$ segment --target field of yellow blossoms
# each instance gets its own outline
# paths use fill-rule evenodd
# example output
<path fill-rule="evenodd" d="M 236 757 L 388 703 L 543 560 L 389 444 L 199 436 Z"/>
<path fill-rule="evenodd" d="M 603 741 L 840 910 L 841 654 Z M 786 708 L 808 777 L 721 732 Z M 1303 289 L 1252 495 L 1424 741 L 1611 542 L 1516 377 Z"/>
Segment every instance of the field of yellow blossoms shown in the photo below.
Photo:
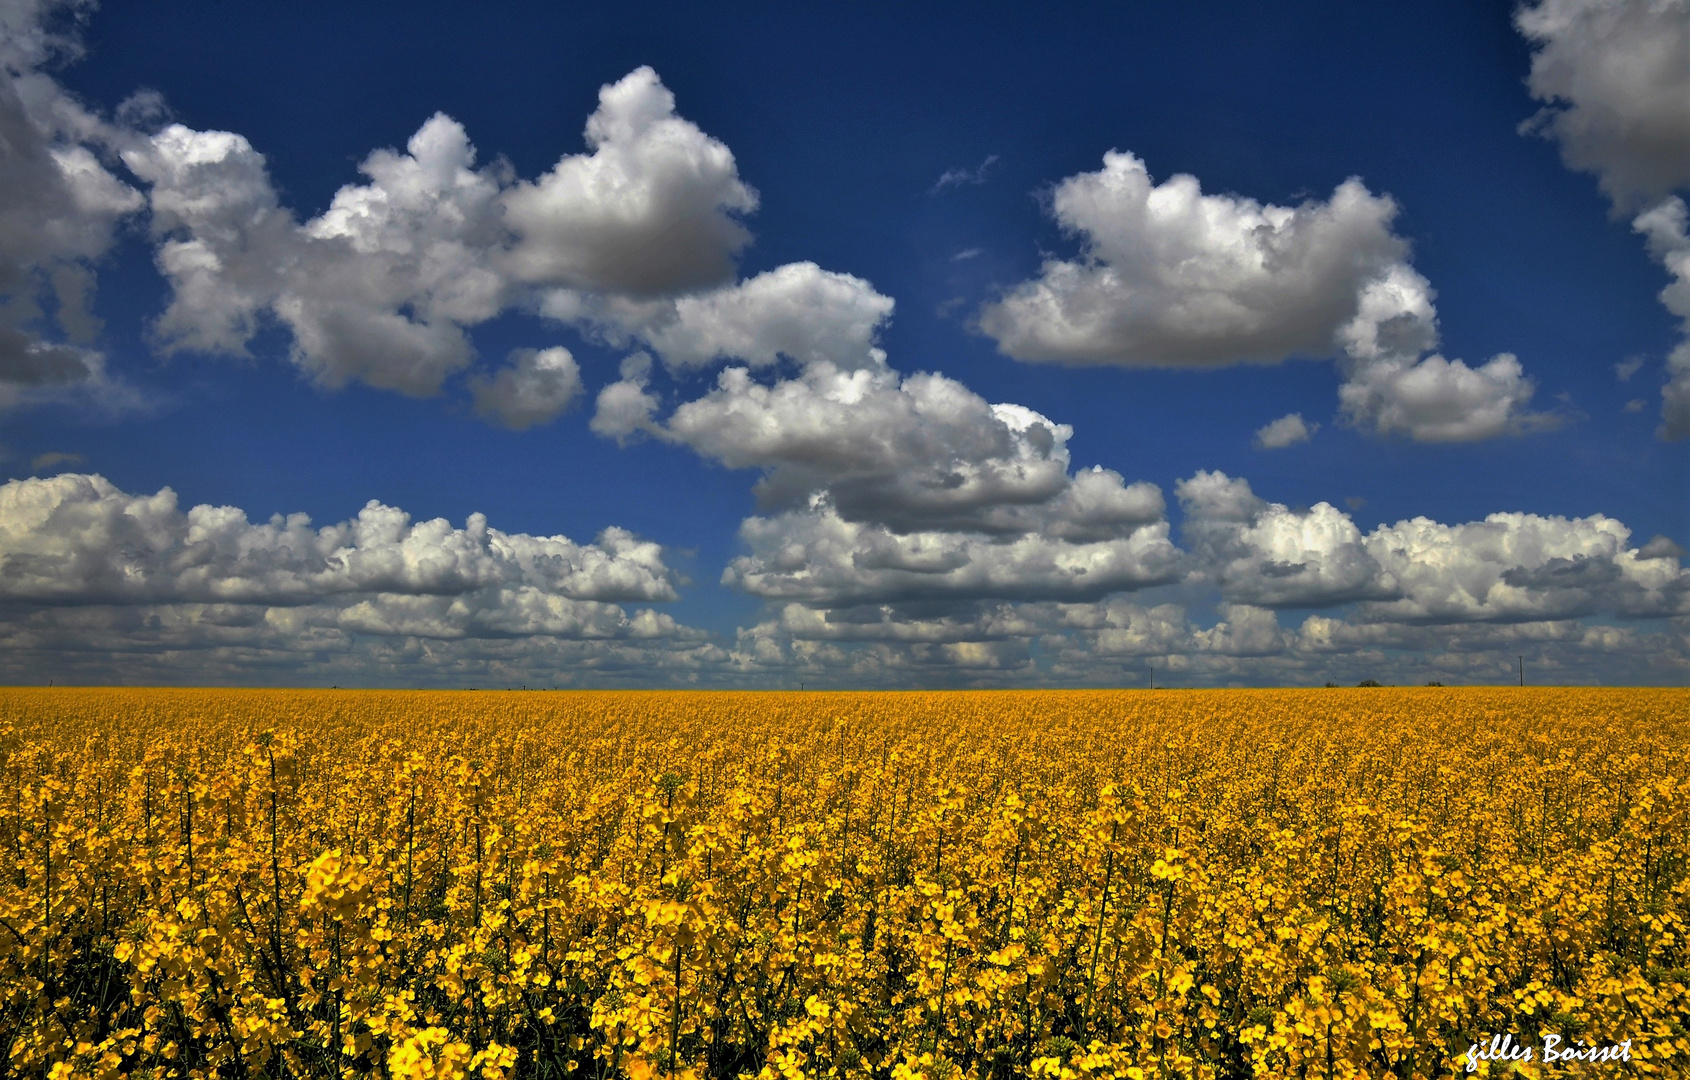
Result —
<path fill-rule="evenodd" d="M 1519 1043 L 1629 1044 L 1629 1064 L 1478 1063 L 1479 1074 L 1690 1076 L 1690 691 L 1426 689 L 855 694 L 0 690 L 0 1075 L 12 1077 L 723 1077 L 1028 1078 L 1466 1076 L 1468 1047 L 1507 1032 Z"/>

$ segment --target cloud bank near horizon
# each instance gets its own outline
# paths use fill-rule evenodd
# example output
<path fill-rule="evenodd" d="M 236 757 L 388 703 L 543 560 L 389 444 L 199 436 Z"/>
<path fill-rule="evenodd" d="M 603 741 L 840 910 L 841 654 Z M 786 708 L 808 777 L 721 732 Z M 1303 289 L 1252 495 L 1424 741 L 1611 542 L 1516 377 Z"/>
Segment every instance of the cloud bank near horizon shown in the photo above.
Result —
<path fill-rule="evenodd" d="M 612 527 L 590 543 L 503 532 L 475 514 L 460 528 L 372 501 L 353 518 L 320 528 L 299 514 L 253 523 L 238 507 L 180 507 L 173 491 L 127 494 L 97 475 L 69 473 L 0 484 L 0 677 L 22 682 L 46 669 L 63 679 L 433 685 L 784 685 L 800 679 L 816 685 L 1020 685 L 1353 681 L 1357 679 L 1493 681 L 1529 646 L 1539 675 L 1571 680 L 1678 682 L 1690 667 L 1690 576 L 1680 549 L 1662 537 L 1635 547 L 1625 526 L 1601 515 L 1573 519 L 1509 513 L 1451 526 L 1419 517 L 1362 533 L 1348 515 L 1323 502 L 1303 511 L 1261 499 L 1243 479 L 1201 471 L 1177 485 L 1183 545 L 1172 543 L 1159 489 L 1139 484 L 1127 514 L 1115 480 L 1089 470 L 1069 478 L 1071 502 L 1111 510 L 1090 525 L 1119 541 L 951 529 L 904 533 L 847 522 L 830 509 L 746 521 L 747 554 L 726 570 L 728 583 L 768 602 L 768 617 L 727 640 L 645 606 L 676 601 L 679 580 L 660 546 Z"/>

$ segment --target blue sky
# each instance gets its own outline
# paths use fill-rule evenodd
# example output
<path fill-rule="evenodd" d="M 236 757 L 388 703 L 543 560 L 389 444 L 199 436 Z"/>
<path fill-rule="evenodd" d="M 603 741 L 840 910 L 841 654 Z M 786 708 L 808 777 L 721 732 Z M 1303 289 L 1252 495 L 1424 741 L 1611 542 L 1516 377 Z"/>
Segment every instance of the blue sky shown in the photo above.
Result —
<path fill-rule="evenodd" d="M 1504 681 L 1522 654 L 1537 682 L 1690 682 L 1690 255 L 1682 196 L 1690 181 L 1690 5 L 1666 0 L 1544 0 L 1536 5 L 974 5 L 797 10 L 790 6 L 231 5 L 0 0 L 0 473 L 0 678 L 17 681 L 395 685 L 1190 685 Z"/>

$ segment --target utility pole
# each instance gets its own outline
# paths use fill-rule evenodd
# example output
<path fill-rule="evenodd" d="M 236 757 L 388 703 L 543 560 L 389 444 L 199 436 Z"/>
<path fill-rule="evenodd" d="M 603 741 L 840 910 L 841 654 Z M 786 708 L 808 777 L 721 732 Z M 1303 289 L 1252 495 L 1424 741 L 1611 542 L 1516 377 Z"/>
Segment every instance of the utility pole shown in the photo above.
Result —
<path fill-rule="evenodd" d="M 1520 686 L 1523 687 L 1523 655 L 1519 655 Z"/>

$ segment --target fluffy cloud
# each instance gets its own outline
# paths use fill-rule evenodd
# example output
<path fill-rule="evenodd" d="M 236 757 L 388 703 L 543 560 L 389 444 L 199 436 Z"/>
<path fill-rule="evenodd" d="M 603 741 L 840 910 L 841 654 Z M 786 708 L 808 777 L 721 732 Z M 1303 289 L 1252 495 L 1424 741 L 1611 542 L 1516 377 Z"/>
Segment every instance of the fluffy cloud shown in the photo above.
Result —
<path fill-rule="evenodd" d="M 792 276 L 776 271 L 778 281 L 820 283 L 840 304 L 824 312 L 814 333 L 789 335 L 780 348 L 762 352 L 776 333 L 762 330 L 766 322 L 785 330 L 790 309 L 787 302 L 750 304 L 735 311 L 748 315 L 732 346 L 712 342 L 706 355 L 748 353 L 766 365 L 779 353 L 800 361 L 797 375 L 760 382 L 748 367 L 728 366 L 704 396 L 680 404 L 666 420 L 657 421 L 647 362 L 635 359 L 618 382 L 602 391 L 594 429 L 615 437 L 643 430 L 733 468 L 763 471 L 756 493 L 766 507 L 802 506 L 819 492 L 843 520 L 877 523 L 896 530 L 967 529 L 1000 534 L 1021 532 L 1047 522 L 1038 508 L 1070 493 L 1066 441 L 1072 430 L 1014 404 L 991 405 L 958 382 L 933 373 L 904 377 L 886 365 L 884 354 L 872 345 L 877 318 L 828 318 L 842 309 L 887 317 L 892 307 L 859 280 L 802 266 Z M 1111 521 L 1135 525 L 1160 515 L 1159 494 L 1147 520 L 1143 492 L 1128 493 L 1116 475 L 1087 481 L 1088 504 L 1073 503 L 1074 529 Z M 759 283 L 752 295 L 768 296 L 775 292 Z M 836 332 L 849 321 L 850 333 Z"/>
<path fill-rule="evenodd" d="M 594 414 L 589 424 L 591 430 L 624 445 L 640 434 L 663 435 L 653 416 L 661 404 L 658 397 L 649 391 L 651 357 L 641 351 L 624 358 L 619 367 L 620 379 L 602 388 L 598 396 Z"/>
<path fill-rule="evenodd" d="M 732 662 L 741 675 L 782 671 L 847 678 L 931 676 L 948 657 L 980 679 L 1027 675 L 1034 642 L 1046 642 L 1066 673 L 1135 656 L 1179 660 L 1215 675 L 1247 663 L 1304 663 L 1309 648 L 1273 614 L 1285 608 L 1350 608 L 1358 625 L 1563 621 L 1593 614 L 1646 617 L 1682 614 L 1686 579 L 1674 558 L 1628 548 L 1624 528 L 1605 518 L 1566 520 L 1514 514 L 1452 528 L 1417 520 L 1363 534 L 1348 515 L 1325 503 L 1303 512 L 1260 500 L 1244 481 L 1204 472 L 1180 484 L 1187 552 L 1171 544 L 1160 490 L 1099 468 L 1072 471 L 1067 446 L 1071 430 L 1019 405 L 992 404 L 941 374 L 903 375 L 888 367 L 875 335 L 892 308 L 859 280 L 800 263 L 756 280 L 709 291 L 683 316 L 680 304 L 623 308 L 620 317 L 629 335 L 658 350 L 676 371 L 729 358 L 711 389 L 666 410 L 646 354 L 629 357 L 620 380 L 601 390 L 594 429 L 619 440 L 642 435 L 681 445 L 725 466 L 762 472 L 756 491 L 767 511 L 742 523 L 745 554 L 729 563 L 723 582 L 775 605 L 776 616 L 743 633 Z M 1363 287 L 1352 311 L 1328 332 L 1344 347 L 1354 373 L 1380 383 L 1387 372 L 1402 384 L 1374 390 L 1381 407 L 1353 405 L 1355 418 L 1428 438 L 1470 438 L 1520 422 L 1518 411 L 1486 412 L 1471 378 L 1508 382 L 1511 357 L 1474 371 L 1436 356 L 1400 363 L 1436 341 L 1430 287 L 1400 263 Z M 1199 626 L 1176 604 L 1133 605 L 1122 595 L 1181 583 L 1184 591 L 1214 587 L 1220 595 L 1219 619 Z M 816 326 L 800 336 L 793 295 L 815 296 Z M 1459 409 L 1440 400 L 1448 393 L 1467 396 Z"/>
<path fill-rule="evenodd" d="M 373 598 L 420 597 L 448 599 L 475 596 L 477 603 L 664 601 L 677 595 L 660 546 L 618 529 L 606 529 L 594 544 L 580 545 L 566 538 L 504 533 L 474 514 L 461 530 L 440 519 L 414 523 L 404 511 L 372 501 L 352 520 L 316 529 L 301 513 L 254 525 L 239 508 L 200 505 L 183 512 L 169 487 L 149 496 L 124 493 L 101 476 L 66 473 L 51 478 L 10 481 L 0 491 L 0 601 L 65 604 L 208 603 L 298 605 L 333 597 Z"/>
<path fill-rule="evenodd" d="M 1111 540 L 1072 542 L 1030 531 L 1009 537 L 953 530 L 897 533 L 882 526 L 847 521 L 820 500 L 815 507 L 770 518 L 752 517 L 741 526 L 741 536 L 752 554 L 733 560 L 722 581 L 769 600 L 795 600 L 815 606 L 832 607 L 937 598 L 1087 599 L 1176 580 L 1182 559 L 1169 540 L 1166 522 L 1147 523 Z"/>
<path fill-rule="evenodd" d="M 1533 681 L 1681 681 L 1690 670 L 1689 588 L 1677 546 L 1662 538 L 1632 549 L 1626 529 L 1611 520 L 1502 515 L 1453 527 L 1417 518 L 1365 534 L 1325 504 L 1300 512 L 1259 499 L 1242 480 L 1202 472 L 1179 485 L 1191 553 L 1174 550 L 1159 519 L 1111 541 L 1057 541 L 1033 531 L 1005 538 L 958 530 L 908 534 L 841 519 L 821 505 L 746 522 L 749 554 L 728 569 L 733 583 L 774 601 L 771 614 L 726 648 L 650 609 L 628 612 L 618 602 L 672 598 L 674 581 L 657 546 L 609 529 L 593 544 L 501 533 L 474 516 L 461 529 L 372 503 L 353 520 L 317 529 L 300 515 L 254 524 L 232 507 L 180 509 L 173 494 L 129 495 L 97 477 L 72 474 L 0 486 L 0 675 L 90 680 L 451 685 L 827 684 L 930 685 L 1318 683 L 1329 680 L 1500 682 L 1523 651 Z M 1121 593 L 1167 581 L 1190 569 L 1198 575 L 1160 592 L 1186 601 L 1133 600 Z M 1206 579 L 1222 596 L 1213 616 L 1201 619 L 1190 603 Z M 1586 624 L 1585 616 L 1663 618 L 1658 627 Z M 1327 609 L 1289 626 L 1275 610 L 1312 604 Z"/>
<path fill-rule="evenodd" d="M 844 370 L 884 366 L 885 354 L 878 347 L 878 334 L 893 312 L 894 300 L 877 292 L 869 282 L 852 275 L 827 271 L 809 261 L 787 264 L 744 280 L 675 297 L 644 298 L 586 293 L 566 289 L 550 290 L 541 297 L 539 312 L 557 321 L 582 327 L 606 342 L 621 347 L 643 346 L 657 353 L 672 372 L 706 367 L 723 360 L 737 360 L 761 369 L 784 359 L 802 365 L 825 360 Z"/>
<path fill-rule="evenodd" d="M 1318 431 L 1320 424 L 1307 424 L 1300 413 L 1292 413 L 1274 420 L 1260 429 L 1255 434 L 1255 445 L 1261 449 L 1279 449 L 1299 443 L 1309 441 L 1314 432 Z"/>
<path fill-rule="evenodd" d="M 783 634 L 797 640 L 810 641 L 944 644 L 966 642 L 985 642 L 1030 638 L 1049 629 L 1058 605 L 986 601 L 966 603 L 905 600 L 898 603 L 883 603 L 819 609 L 792 602 L 780 607 L 776 619 L 760 625 L 754 632 L 764 636 Z"/>
<path fill-rule="evenodd" d="M 756 209 L 757 193 L 739 179 L 730 149 L 675 114 L 675 99 L 650 67 L 642 67 L 601 90 L 598 109 L 588 120 L 585 136 L 592 153 L 566 156 L 537 181 L 520 183 L 503 197 L 507 217 L 518 238 L 509 258 L 512 272 L 523 281 L 595 291 L 651 295 L 716 284 L 733 277 L 735 257 L 751 238 L 736 216 Z"/>
<path fill-rule="evenodd" d="M 1233 195 L 1204 195 L 1197 178 L 1181 173 L 1156 186 L 1140 158 L 1110 151 L 1101 171 L 1071 176 L 1056 186 L 1051 205 L 1058 222 L 1083 244 L 1079 260 L 1047 259 L 1039 275 L 982 309 L 977 324 L 1008 355 L 1021 360 L 1085 364 L 1191 367 L 1340 355 L 1345 379 L 1340 395 L 1344 419 L 1363 430 L 1427 441 L 1462 441 L 1522 432 L 1550 422 L 1526 409 L 1533 389 L 1514 357 L 1504 353 L 1477 369 L 1439 356 L 1420 356 L 1438 342 L 1432 287 L 1406 263 L 1408 244 L 1392 231 L 1397 205 L 1352 178 L 1339 185 L 1330 199 L 1287 208 Z"/>
<path fill-rule="evenodd" d="M 1629 545 L 1629 529 L 1602 515 L 1571 519 L 1516 513 L 1496 513 L 1479 522 L 1450 526 L 1420 518 L 1381 527 L 1367 537 L 1367 547 L 1383 568 L 1383 580 L 1394 581 L 1396 598 L 1361 604 L 1357 617 L 1372 620 L 1448 623 L 1470 621 L 1531 621 L 1601 615 L 1652 617 L 1690 613 L 1690 576 L 1673 556 L 1645 554 Z"/>
<path fill-rule="evenodd" d="M 701 367 L 729 357 L 765 367 L 783 356 L 803 364 L 825 361 L 846 369 L 877 367 L 885 357 L 875 346 L 879 329 L 891 315 L 894 303 L 865 281 L 851 275 L 826 271 L 810 262 L 788 264 L 732 285 L 675 300 L 672 314 L 636 331 L 672 368 Z"/>
<path fill-rule="evenodd" d="M 1167 539 L 1161 492 L 1151 484 L 1129 484 L 1109 469 L 1069 471 L 1068 428 L 1021 406 L 989 403 L 953 380 L 927 373 L 903 377 L 882 362 L 850 370 L 816 359 L 795 377 L 760 383 L 746 367 L 727 367 L 712 390 L 657 420 L 645 370 L 637 369 L 601 393 L 596 429 L 613 437 L 642 429 L 730 467 L 763 471 L 756 490 L 763 505 L 785 512 L 747 520 L 741 534 L 752 553 L 732 563 L 723 579 L 756 595 L 832 607 L 892 598 L 931 597 L 1090 597 L 1174 578 L 1179 558 Z"/>
<path fill-rule="evenodd" d="M 1684 200 L 1674 195 L 1636 217 L 1632 227 L 1645 236 L 1650 253 L 1666 267 L 1673 280 L 1660 292 L 1660 299 L 1669 311 L 1681 318 L 1684 337 L 1670 353 L 1667 361 L 1668 381 L 1662 391 L 1662 423 L 1658 433 L 1665 439 L 1690 438 L 1690 237 L 1687 233 L 1687 209 Z"/>
<path fill-rule="evenodd" d="M 262 157 L 241 135 L 170 126 L 123 155 L 128 168 L 148 183 L 154 231 L 161 237 L 157 263 L 173 287 L 173 299 L 155 328 L 166 350 L 243 354 L 263 315 L 278 319 L 292 331 L 294 363 L 324 385 L 339 387 L 353 380 L 418 396 L 437 393 L 446 377 L 468 366 L 474 354 L 462 328 L 491 318 L 505 303 L 505 283 L 489 260 L 502 235 L 497 202 L 500 184 L 495 170 L 474 170 L 475 152 L 460 124 L 436 114 L 408 142 L 407 154 L 378 150 L 360 166 L 371 183 L 343 187 L 324 214 L 300 225 L 278 202 Z"/>
<path fill-rule="evenodd" d="M 518 350 L 512 354 L 507 365 L 490 378 L 484 376 L 471 380 L 477 414 L 495 420 L 509 429 L 520 430 L 555 419 L 575 401 L 582 389 L 578 366 L 570 352 L 561 346 L 542 350 Z"/>
<path fill-rule="evenodd" d="M 1169 540 L 1161 490 L 1098 467 L 1071 472 L 1067 443 L 1072 430 L 1020 405 L 990 403 L 956 381 L 934 373 L 903 375 L 891 368 L 875 340 L 893 305 L 862 280 L 795 263 L 742 283 L 675 303 L 664 320 L 637 331 L 677 370 L 725 357 L 750 363 L 722 369 L 713 388 L 662 415 L 649 360 L 641 353 L 625 362 L 622 378 L 601 391 L 592 427 L 618 440 L 643 434 L 682 446 L 730 468 L 761 471 L 755 490 L 762 507 L 776 512 L 744 521 L 740 534 L 749 552 L 726 568 L 724 582 L 765 599 L 803 604 L 825 621 L 866 604 L 942 603 L 944 610 L 918 618 L 956 629 L 963 608 L 990 599 L 1086 599 L 1171 581 L 1180 573 L 1180 556 Z M 783 357 L 797 369 L 768 372 Z"/>
<path fill-rule="evenodd" d="M 738 180 L 731 152 L 674 113 L 674 98 L 647 67 L 601 90 L 599 107 L 586 124 L 590 153 L 568 155 L 535 182 L 518 181 L 502 162 L 477 168 L 475 150 L 459 122 L 437 113 L 409 140 L 405 152 L 378 149 L 359 168 L 369 182 L 340 188 L 325 213 L 302 222 L 280 204 L 262 155 L 238 134 L 169 126 L 147 139 L 131 139 L 122 159 L 147 185 L 160 269 L 172 285 L 172 302 L 154 327 L 164 349 L 240 355 L 266 319 L 278 320 L 292 332 L 294 363 L 324 385 L 337 387 L 354 380 L 412 395 L 431 395 L 475 358 L 465 331 L 545 288 L 603 303 L 602 293 L 643 296 L 688 290 L 732 277 L 733 258 L 750 237 L 734 216 L 756 208 L 755 194 Z M 533 368 L 494 377 L 477 402 L 502 401 L 500 387 L 540 377 Z M 555 367 L 548 376 L 553 400 L 561 389 Z M 483 412 L 503 419 L 513 414 L 491 404 Z"/>
<path fill-rule="evenodd" d="M 1516 12 L 1516 25 L 1534 47 L 1529 84 L 1532 95 L 1547 105 L 1526 127 L 1558 140 L 1568 167 L 1597 174 L 1602 189 L 1620 209 L 1637 207 L 1690 183 L 1690 21 L 1690 4 L 1683 0 L 1541 0 Z"/>
<path fill-rule="evenodd" d="M 1686 239 L 1684 201 L 1671 193 L 1690 184 L 1690 11 L 1690 0 L 1544 0 L 1516 12 L 1516 26 L 1534 47 L 1529 87 L 1546 107 L 1523 127 L 1556 139 L 1569 168 L 1595 173 L 1617 212 L 1645 207 L 1632 226 L 1646 237 L 1651 253 L 1674 278 L 1660 296 L 1668 309 L 1685 320 L 1686 337 L 1668 355 L 1668 381 L 1662 391 L 1660 437 L 1671 439 L 1690 437 L 1690 240 Z"/>
<path fill-rule="evenodd" d="M 703 635 L 650 608 L 629 612 L 619 602 L 674 600 L 674 578 L 659 546 L 618 529 L 606 529 L 592 545 L 554 537 L 503 533 L 475 514 L 459 529 L 440 519 L 416 522 L 402 511 L 372 501 L 352 520 L 316 529 L 303 514 L 252 524 L 238 508 L 201 505 L 182 512 L 170 488 L 151 495 L 129 495 L 96 475 L 65 474 L 0 485 L 0 669 L 17 679 L 55 670 L 63 677 L 250 682 L 262 672 L 265 681 L 427 684 L 556 683 L 577 680 L 644 682 L 656 676 L 683 681 L 725 663 L 726 652 Z"/>
<path fill-rule="evenodd" d="M 1081 260 L 1048 259 L 1039 278 L 1021 285 L 981 312 L 979 323 L 1006 354 L 1024 360 L 1141 366 L 1209 366 L 1329 353 L 1336 328 L 1354 315 L 1361 288 L 1404 258 L 1407 245 L 1390 230 L 1397 209 L 1390 197 L 1374 196 L 1356 179 L 1341 184 L 1328 201 L 1283 208 L 1236 196 L 1202 194 L 1197 178 L 1183 173 L 1155 186 L 1142 160 L 1128 153 L 1109 152 L 1101 171 L 1068 177 L 1053 192 L 1052 209 L 1062 228 L 1083 240 Z"/>
<path fill-rule="evenodd" d="M 1389 586 L 1380 582 L 1380 568 L 1350 517 L 1324 502 L 1303 513 L 1259 499 L 1246 481 L 1217 472 L 1200 472 L 1175 486 L 1185 516 L 1181 531 L 1195 558 L 1198 575 L 1216 585 L 1229 601 L 1267 607 L 1323 607 L 1389 594 Z"/>
<path fill-rule="evenodd" d="M 939 375 L 902 376 L 886 367 L 844 372 L 826 363 L 811 366 L 799 377 L 764 385 L 743 368 L 726 368 L 712 392 L 678 407 L 664 426 L 665 436 L 729 467 L 762 469 L 756 491 L 765 506 L 791 505 L 824 490 L 838 513 L 848 520 L 872 522 L 907 531 L 933 527 L 1003 533 L 1026 531 L 1031 510 L 1063 495 L 1069 487 L 1066 441 L 1072 430 L 1016 405 L 991 405 L 959 383 Z"/>
<path fill-rule="evenodd" d="M 764 489 L 796 499 L 824 482 L 830 466 L 823 460 L 812 477 L 793 474 L 806 471 L 796 459 L 809 456 L 861 458 L 875 437 L 866 429 L 886 413 L 909 414 L 911 401 L 884 393 L 901 385 L 878 345 L 879 330 L 890 317 L 895 304 L 865 280 L 802 262 L 782 266 L 740 282 L 678 298 L 636 301 L 619 298 L 585 298 L 571 291 L 554 291 L 542 302 L 541 312 L 561 321 L 587 324 L 614 344 L 644 343 L 659 354 L 669 369 L 677 373 L 731 359 L 748 365 L 723 371 L 716 393 L 682 407 L 668 428 L 656 422 L 661 400 L 651 390 L 651 357 L 642 350 L 623 360 L 621 378 L 601 390 L 591 429 L 623 442 L 641 433 L 685 443 L 733 467 L 762 467 L 787 474 Z M 749 370 L 770 368 L 783 359 L 795 363 L 803 373 L 798 380 L 778 380 L 772 388 L 756 382 Z M 875 414 L 861 416 L 848 428 L 838 424 L 864 400 Z M 815 443 L 814 454 L 798 449 L 796 441 Z M 898 452 L 883 447 L 879 455 L 885 468 L 887 454 Z"/>
<path fill-rule="evenodd" d="M 1282 630 L 1274 611 L 1243 604 L 1222 604 L 1219 609 L 1220 618 L 1213 627 L 1195 631 L 1192 636 L 1195 651 L 1234 656 L 1261 656 L 1277 654 L 1286 651 L 1291 635 Z"/>
<path fill-rule="evenodd" d="M 1421 356 L 1438 341 L 1432 288 L 1425 278 L 1406 265 L 1397 265 L 1362 289 L 1355 315 L 1336 331 L 1343 351 L 1340 363 L 1345 379 L 1338 390 L 1342 415 L 1349 424 L 1381 435 L 1402 434 L 1423 442 L 1460 442 L 1550 428 L 1559 421 L 1551 414 L 1531 413 L 1527 407 L 1535 388 L 1514 355 L 1503 353 L 1476 369 L 1436 354 Z"/>
<path fill-rule="evenodd" d="M 1339 388 L 1340 406 L 1345 419 L 1359 428 L 1383 435 L 1402 434 L 1423 442 L 1462 442 L 1552 428 L 1560 422 L 1553 414 L 1532 413 L 1528 406 L 1535 389 L 1514 354 L 1503 353 L 1476 368 L 1435 354 L 1419 360 L 1387 359 L 1346 365 L 1347 379 Z"/>
<path fill-rule="evenodd" d="M 75 20 L 87 4 L 9 0 L 0 6 L 0 190 L 6 194 L 0 202 L 0 406 L 62 394 L 68 389 L 109 397 L 122 391 L 105 374 L 103 356 L 89 347 L 99 327 L 90 310 L 97 261 L 112 247 L 116 225 L 143 205 L 141 195 L 116 177 L 101 158 L 111 131 L 40 70 L 55 58 L 74 55 L 79 48 L 74 35 L 52 32 L 47 25 L 57 17 Z"/>
<path fill-rule="evenodd" d="M 1623 524 L 1601 515 L 1572 519 L 1517 513 L 1494 513 L 1481 522 L 1447 525 L 1419 517 L 1361 533 L 1348 515 L 1323 502 L 1303 512 L 1257 498 L 1244 480 L 1202 471 L 1176 488 L 1186 515 L 1183 530 L 1201 577 L 1213 583 L 1229 601 L 1273 608 L 1327 607 L 1356 601 L 1355 618 L 1361 622 L 1445 624 L 1555 620 L 1592 616 L 1663 617 L 1690 614 L 1690 574 L 1664 545 L 1629 546 L 1630 533 Z"/>
<path fill-rule="evenodd" d="M 1062 639 L 1053 635 L 1046 640 L 1073 670 L 1081 669 L 1088 654 L 1093 662 L 1134 658 L 1157 659 L 1167 668 L 1188 666 L 1193 656 L 1260 657 L 1282 654 L 1294 645 L 1295 635 L 1281 628 L 1274 611 L 1245 604 L 1225 603 L 1219 605 L 1215 622 L 1206 628 L 1193 623 L 1184 607 L 1169 603 L 1148 607 L 1120 598 L 1099 604 L 1069 607 L 1062 612 L 1064 628 L 1073 627 L 1078 633 Z"/>

